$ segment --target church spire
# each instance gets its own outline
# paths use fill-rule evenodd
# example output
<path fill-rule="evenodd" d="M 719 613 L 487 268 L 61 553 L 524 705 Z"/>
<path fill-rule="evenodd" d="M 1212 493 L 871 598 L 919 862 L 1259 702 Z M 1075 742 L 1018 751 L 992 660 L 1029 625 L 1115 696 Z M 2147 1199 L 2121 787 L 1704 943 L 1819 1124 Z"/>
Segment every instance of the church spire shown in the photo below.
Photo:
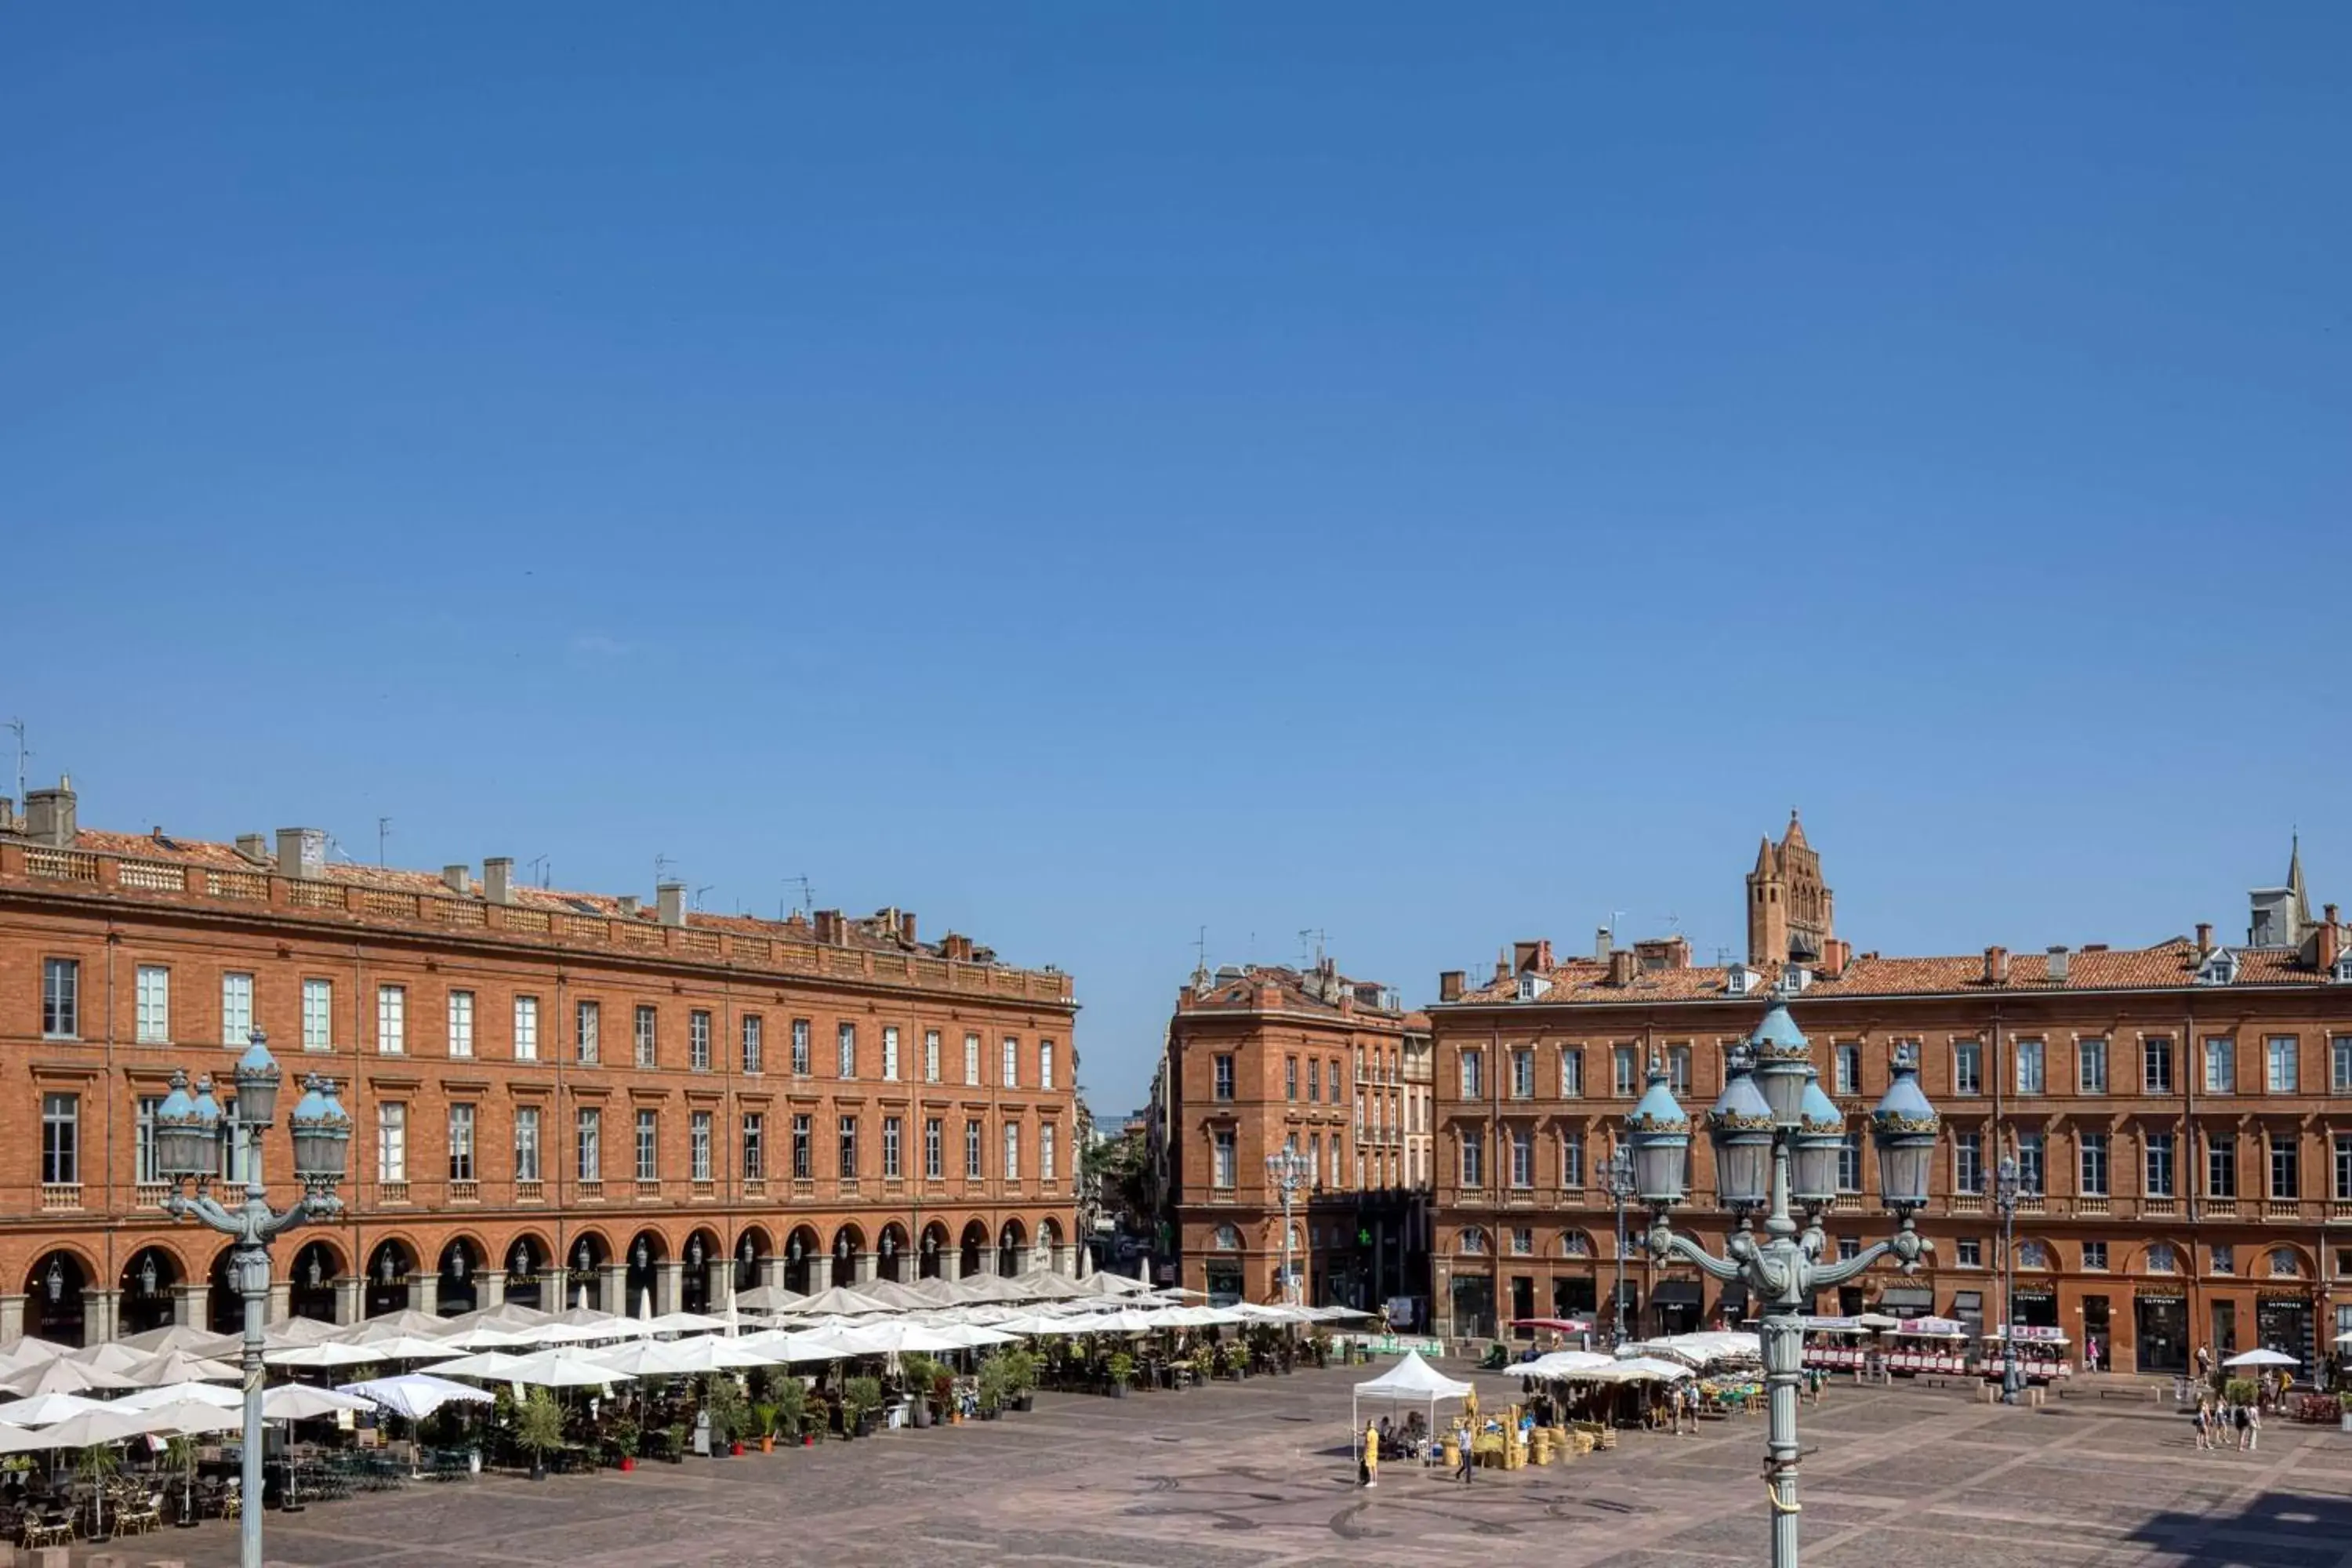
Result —
<path fill-rule="evenodd" d="M 2286 885 L 2293 898 L 2293 913 L 2298 940 L 2313 924 L 2299 850 L 2299 831 L 2291 837 L 2291 858 Z"/>

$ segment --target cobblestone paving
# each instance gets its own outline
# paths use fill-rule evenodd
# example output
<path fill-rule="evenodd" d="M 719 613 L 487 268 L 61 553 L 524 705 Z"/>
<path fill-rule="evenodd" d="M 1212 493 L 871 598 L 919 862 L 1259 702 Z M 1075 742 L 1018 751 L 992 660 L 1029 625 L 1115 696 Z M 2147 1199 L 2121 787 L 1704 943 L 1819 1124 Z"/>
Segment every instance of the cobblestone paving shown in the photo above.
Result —
<path fill-rule="evenodd" d="M 1760 1416 L 1708 1424 L 1700 1436 L 1629 1436 L 1616 1452 L 1456 1485 L 1435 1473 L 1391 1464 L 1374 1491 L 1358 1490 L 1343 1447 L 1351 1384 L 1366 1373 L 1336 1370 L 1123 1401 L 1045 1395 L 1027 1416 L 767 1456 L 530 1482 L 503 1476 L 414 1488 L 268 1517 L 272 1562 L 370 1568 L 819 1564 L 831 1568 L 903 1563 L 1167 1564 L 1189 1568 L 1352 1568 L 1544 1563 L 1569 1568 L 1715 1568 L 1765 1561 Z M 1961 1392 L 1839 1387 L 1803 1415 L 1805 1556 L 1819 1567 L 2130 1568 L 2156 1564 L 2247 1564 L 2251 1568 L 2352 1568 L 2352 1435 L 2273 1424 L 2257 1455 L 2196 1453 L 2186 1421 L 2146 1405 L 2074 1397 L 2037 1412 L 1970 1404 Z M 227 1568 L 236 1559 L 230 1529 L 211 1523 L 121 1545 L 131 1564 L 182 1554 L 193 1568 Z M 1512 1384 L 1486 1377 L 1489 1399 L 1508 1400 Z"/>

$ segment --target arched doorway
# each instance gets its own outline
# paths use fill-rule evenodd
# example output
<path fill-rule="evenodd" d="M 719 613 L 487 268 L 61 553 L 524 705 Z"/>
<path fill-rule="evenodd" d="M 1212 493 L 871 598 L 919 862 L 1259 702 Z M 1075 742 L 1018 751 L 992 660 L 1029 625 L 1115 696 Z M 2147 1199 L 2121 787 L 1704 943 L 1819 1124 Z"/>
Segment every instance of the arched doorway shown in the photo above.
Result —
<path fill-rule="evenodd" d="M 604 1301 L 603 1268 L 610 1258 L 609 1247 L 599 1232 L 584 1231 L 578 1236 L 568 1257 L 567 1303 L 556 1303 L 551 1310 L 560 1310 L 568 1306 L 601 1310 L 613 1310 Z"/>
<path fill-rule="evenodd" d="M 388 1239 L 378 1246 L 371 1255 L 366 1278 L 363 1315 L 372 1318 L 403 1310 L 408 1306 L 408 1277 L 418 1268 L 415 1254 L 398 1239 Z"/>
<path fill-rule="evenodd" d="M 920 1244 L 918 1268 L 919 1279 L 940 1278 L 943 1258 L 950 1245 L 948 1228 L 941 1223 L 935 1221 L 925 1227 Z"/>
<path fill-rule="evenodd" d="M 905 1251 L 905 1231 L 894 1221 L 884 1227 L 876 1244 L 877 1279 L 898 1281 L 902 1279 L 903 1255 Z"/>
<path fill-rule="evenodd" d="M 740 1235 L 734 1252 L 734 1287 L 738 1293 L 754 1289 L 760 1284 L 760 1266 L 771 1254 L 771 1243 L 767 1233 L 759 1226 L 750 1226 Z"/>
<path fill-rule="evenodd" d="M 709 1286 L 711 1269 L 708 1266 L 719 1256 L 719 1246 L 716 1236 L 707 1231 L 698 1230 L 689 1236 L 684 1253 L 684 1270 L 681 1278 L 679 1305 L 685 1311 L 707 1314 L 714 1305 Z"/>
<path fill-rule="evenodd" d="M 814 1294 L 820 1287 L 815 1284 L 823 1246 L 814 1229 L 804 1226 L 793 1229 L 788 1240 L 785 1251 L 785 1288 L 800 1295 Z"/>
<path fill-rule="evenodd" d="M 856 1259 L 864 1246 L 863 1235 L 855 1225 L 845 1225 L 836 1234 L 832 1250 L 832 1270 L 830 1283 L 835 1286 L 854 1288 L 856 1283 Z"/>
<path fill-rule="evenodd" d="M 179 1283 L 179 1266 L 171 1253 L 160 1247 L 147 1247 L 133 1254 L 124 1268 L 119 1285 L 118 1335 L 128 1336 L 167 1326 L 175 1321 L 173 1287 Z"/>
<path fill-rule="evenodd" d="M 1021 1222 L 1016 1218 L 1006 1220 L 1000 1233 L 998 1243 L 997 1272 L 1003 1277 L 1014 1277 L 1022 1271 L 1025 1230 Z"/>
<path fill-rule="evenodd" d="M 458 1237 L 446 1246 L 441 1255 L 436 1301 L 438 1315 L 452 1316 L 475 1310 L 478 1300 L 478 1276 L 482 1261 L 470 1241 Z"/>
<path fill-rule="evenodd" d="M 209 1271 L 206 1313 L 206 1327 L 215 1333 L 242 1333 L 244 1325 L 244 1306 L 242 1294 L 235 1288 L 232 1278 L 233 1247 L 224 1247 L 215 1254 Z"/>
<path fill-rule="evenodd" d="M 509 1246 L 506 1258 L 505 1302 L 536 1310 L 548 1310 L 543 1305 L 543 1277 L 541 1272 L 549 1255 L 542 1242 L 529 1234 L 516 1237 Z"/>
<path fill-rule="evenodd" d="M 983 1223 L 974 1218 L 964 1228 L 960 1242 L 959 1278 L 970 1278 L 982 1272 L 984 1256 L 989 1245 L 988 1233 Z"/>
<path fill-rule="evenodd" d="M 300 1247 L 294 1258 L 289 1279 L 289 1311 L 293 1316 L 333 1323 L 336 1314 L 334 1282 L 343 1270 L 341 1255 L 331 1243 L 313 1239 Z"/>
<path fill-rule="evenodd" d="M 25 1284 L 25 1336 L 73 1346 L 83 1345 L 86 1328 L 84 1292 L 89 1279 L 79 1258 L 70 1252 L 57 1249 L 37 1260 Z"/>
<path fill-rule="evenodd" d="M 657 1311 L 656 1284 L 659 1266 L 667 1259 L 665 1240 L 656 1231 L 641 1231 L 632 1242 L 625 1259 L 625 1297 L 621 1310 L 630 1317 L 652 1317 Z"/>
<path fill-rule="evenodd" d="M 1040 1270 L 1051 1270 L 1055 1269 L 1062 1239 L 1061 1232 L 1057 1222 L 1049 1216 L 1041 1222 L 1034 1249 L 1035 1268 Z"/>

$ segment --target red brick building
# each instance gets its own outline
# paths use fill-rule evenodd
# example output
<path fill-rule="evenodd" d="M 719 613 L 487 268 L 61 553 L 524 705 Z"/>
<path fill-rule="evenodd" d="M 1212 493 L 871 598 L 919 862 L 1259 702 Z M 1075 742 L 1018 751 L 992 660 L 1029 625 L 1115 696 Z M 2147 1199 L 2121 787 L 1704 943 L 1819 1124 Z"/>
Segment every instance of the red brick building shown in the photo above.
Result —
<path fill-rule="evenodd" d="M 1854 1129 L 1849 1192 L 1827 1217 L 1833 1246 L 1862 1246 L 1885 1230 L 1861 1118 L 1885 1089 L 1894 1046 L 1918 1045 L 1924 1087 L 1944 1116 L 1943 1148 L 1924 1228 L 1936 1250 L 1916 1281 L 1875 1270 L 1841 1303 L 2000 1321 L 2001 1246 L 1990 1178 L 2003 1154 L 2018 1157 L 2032 1189 L 2015 1219 L 2018 1319 L 2096 1337 L 2118 1369 L 2178 1370 L 2200 1342 L 2224 1351 L 2273 1343 L 2313 1366 L 2352 1315 L 2352 964 L 2335 906 L 2312 918 L 2296 853 L 2285 886 L 2255 890 L 2245 942 L 2218 941 L 2210 927 L 2148 947 L 1909 958 L 1855 952 L 1834 934 L 1820 863 L 1793 821 L 1782 844 L 1766 844 L 1746 885 L 1751 947 L 1747 963 L 1697 967 L 1680 938 L 1617 947 L 1604 931 L 1591 957 L 1559 958 L 1545 942 L 1524 942 L 1479 985 L 1448 973 L 1433 1013 L 1439 1096 L 1436 1293 L 1458 1331 L 1491 1332 L 1498 1319 L 1607 1310 L 1616 1252 L 1613 1211 L 1597 1176 L 1653 1058 L 1665 1064 L 1686 1107 L 1702 1112 L 1722 1089 L 1722 1051 L 1751 1030 L 1777 990 L 1811 1041 L 1822 1079 Z M 1654 1268 L 1636 1243 L 1626 1265 L 1633 1327 L 1645 1333 L 1711 1322 L 1745 1306 L 1690 1269 Z M 1696 1205 L 1685 1216 L 1719 1247 L 1730 1216 Z M 1712 1152 L 1698 1140 L 1693 1190 L 1712 1190 Z"/>
<path fill-rule="evenodd" d="M 772 921 L 688 911 L 680 886 L 662 886 L 654 902 L 524 887 L 504 858 L 433 875 L 332 863 L 315 830 L 218 843 L 80 829 L 71 789 L 33 792 L 21 817 L 0 806 L 0 1122 L 18 1153 L 0 1172 L 0 1332 L 93 1339 L 175 1320 L 233 1325 L 224 1238 L 160 1214 L 147 1118 L 177 1066 L 221 1079 L 257 1029 L 288 1073 L 287 1106 L 306 1072 L 331 1076 L 355 1123 L 344 1216 L 278 1241 L 273 1311 L 345 1320 L 410 1305 L 449 1310 L 509 1300 L 693 1308 L 723 1300 L 729 1270 L 741 1288 L 1073 1265 L 1077 1134 L 1073 986 L 1066 974 L 1013 968 L 957 933 L 924 943 L 906 911 Z M 264 1154 L 278 1202 L 291 1200 L 290 1154 L 281 1126 Z"/>
<path fill-rule="evenodd" d="M 1308 971 L 1257 965 L 1198 971 L 1179 996 L 1162 1066 L 1166 1179 L 1181 1282 L 1218 1301 L 1282 1300 L 1282 1203 L 1265 1159 L 1285 1146 L 1298 1152 L 1312 1175 L 1293 1198 L 1293 1257 L 1303 1300 L 1374 1308 L 1390 1298 L 1425 1290 L 1425 1169 L 1415 1174 L 1413 1136 L 1425 1133 L 1428 1107 L 1426 1019 L 1403 1010 L 1393 992 L 1375 983 L 1349 980 L 1328 959 Z"/>

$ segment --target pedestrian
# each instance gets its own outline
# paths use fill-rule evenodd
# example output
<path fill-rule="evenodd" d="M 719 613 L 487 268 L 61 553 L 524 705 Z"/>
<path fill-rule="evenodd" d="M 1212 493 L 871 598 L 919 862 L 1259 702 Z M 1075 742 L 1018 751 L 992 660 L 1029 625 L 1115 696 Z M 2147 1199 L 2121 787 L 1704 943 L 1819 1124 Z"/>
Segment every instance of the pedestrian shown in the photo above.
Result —
<path fill-rule="evenodd" d="M 2229 1423 L 2233 1434 L 2233 1446 L 2236 1450 L 2242 1451 L 2246 1448 L 2250 1420 L 2247 1405 L 2242 1403 L 2232 1403 L 2229 1407 Z"/>
<path fill-rule="evenodd" d="M 1461 1436 L 1459 1464 L 1455 1479 L 1466 1486 L 1473 1481 L 1475 1465 L 1474 1453 L 1475 1427 L 1465 1426 L 1462 1431 Z"/>
<path fill-rule="evenodd" d="M 2259 1405 L 2245 1413 L 2244 1450 L 2251 1453 L 2257 1451 L 2261 1420 L 2261 1411 Z"/>
<path fill-rule="evenodd" d="M 1380 1434 L 1378 1426 L 1369 1418 L 1362 1436 L 1361 1485 L 1367 1489 L 1376 1487 L 1380 1453 Z"/>
<path fill-rule="evenodd" d="M 2193 1424 L 2195 1431 L 2195 1447 L 2200 1451 L 2210 1450 L 2212 1436 L 2212 1407 L 2210 1398 L 2200 1398 L 2193 1415 Z"/>
<path fill-rule="evenodd" d="M 2212 1353 L 2209 1345 L 2200 1344 L 2196 1352 L 2196 1361 L 2199 1379 L 2201 1383 L 2210 1377 L 2212 1369 Z"/>
<path fill-rule="evenodd" d="M 2099 1370 L 2099 1345 L 2095 1336 L 2086 1335 L 2084 1344 L 2085 1372 L 2095 1373 Z"/>

